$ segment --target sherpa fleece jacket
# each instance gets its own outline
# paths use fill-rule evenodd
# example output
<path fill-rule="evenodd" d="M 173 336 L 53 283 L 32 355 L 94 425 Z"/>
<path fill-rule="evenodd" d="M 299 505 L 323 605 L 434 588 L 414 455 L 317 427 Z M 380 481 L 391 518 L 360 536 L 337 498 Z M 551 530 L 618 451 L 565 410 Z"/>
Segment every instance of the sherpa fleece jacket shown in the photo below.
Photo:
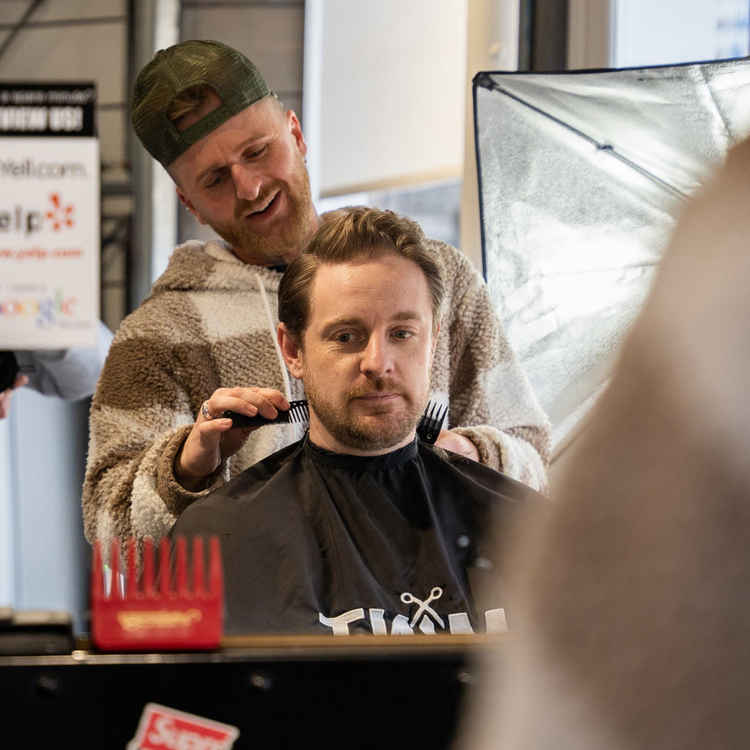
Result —
<path fill-rule="evenodd" d="M 304 398 L 301 382 L 289 377 L 276 343 L 278 271 L 241 262 L 222 241 L 190 241 L 176 248 L 163 275 L 155 283 L 149 298 L 120 325 L 99 379 L 90 414 L 90 438 L 82 501 L 86 539 L 107 542 L 114 536 L 164 537 L 185 507 L 219 487 L 256 462 L 300 438 L 304 430 L 297 425 L 269 425 L 252 432 L 241 450 L 222 464 L 204 490 L 190 493 L 175 480 L 173 464 L 202 404 L 218 387 L 259 386 L 280 389 L 288 399 Z M 549 424 L 506 338 L 490 302 L 487 287 L 468 259 L 454 248 L 441 242 L 429 241 L 446 283 L 445 303 L 432 369 L 431 398 L 449 405 L 445 428 L 456 427 L 477 446 L 481 462 L 537 489 L 545 491 L 549 444 Z"/>

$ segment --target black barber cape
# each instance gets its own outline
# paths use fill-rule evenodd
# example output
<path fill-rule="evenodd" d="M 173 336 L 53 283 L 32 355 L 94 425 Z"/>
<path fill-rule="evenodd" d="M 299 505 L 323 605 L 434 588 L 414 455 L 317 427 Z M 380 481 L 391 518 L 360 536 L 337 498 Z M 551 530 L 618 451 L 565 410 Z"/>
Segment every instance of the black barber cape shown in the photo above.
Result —
<path fill-rule="evenodd" d="M 225 586 L 225 633 L 346 633 L 477 632 L 504 630 L 504 602 L 476 602 L 482 578 L 502 576 L 492 562 L 495 541 L 514 520 L 521 506 L 538 495 L 526 486 L 480 464 L 417 441 L 383 456 L 365 457 L 337 454 L 317 447 L 306 437 L 254 465 L 223 487 L 189 506 L 177 521 L 171 536 L 218 535 L 221 543 Z"/>

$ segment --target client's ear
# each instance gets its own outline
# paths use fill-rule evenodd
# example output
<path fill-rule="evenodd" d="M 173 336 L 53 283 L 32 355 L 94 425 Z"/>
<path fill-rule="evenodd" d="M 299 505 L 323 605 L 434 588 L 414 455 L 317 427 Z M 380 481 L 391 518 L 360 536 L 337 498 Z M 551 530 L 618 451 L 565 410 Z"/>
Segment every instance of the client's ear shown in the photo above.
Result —
<path fill-rule="evenodd" d="M 277 329 L 277 341 L 283 357 L 291 374 L 296 378 L 301 379 L 303 370 L 302 353 L 302 348 L 297 339 L 287 328 L 283 322 L 279 322 Z"/>

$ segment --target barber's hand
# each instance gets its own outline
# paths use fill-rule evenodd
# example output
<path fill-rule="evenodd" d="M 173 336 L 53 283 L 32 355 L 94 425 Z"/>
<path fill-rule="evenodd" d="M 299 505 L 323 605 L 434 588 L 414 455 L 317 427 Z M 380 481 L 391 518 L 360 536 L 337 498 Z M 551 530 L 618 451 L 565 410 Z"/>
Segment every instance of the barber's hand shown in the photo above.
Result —
<path fill-rule="evenodd" d="M 220 417 L 227 409 L 249 416 L 261 415 L 270 419 L 276 417 L 279 410 L 288 410 L 290 406 L 283 394 L 277 390 L 268 388 L 218 388 L 203 404 L 198 414 L 194 425 L 176 459 L 174 469 L 176 479 L 186 489 L 194 491 L 200 487 L 205 479 L 217 470 L 222 461 L 239 450 L 255 427 L 232 429 L 232 419 Z"/>
<path fill-rule="evenodd" d="M 479 454 L 475 445 L 465 436 L 450 430 L 441 430 L 435 444 L 441 448 L 461 455 L 474 461 L 479 462 Z"/>
<path fill-rule="evenodd" d="M 19 374 L 16 378 L 12 387 L 0 392 L 0 419 L 3 419 L 7 417 L 10 411 L 10 403 L 13 392 L 18 388 L 22 387 L 28 383 L 28 376 Z"/>

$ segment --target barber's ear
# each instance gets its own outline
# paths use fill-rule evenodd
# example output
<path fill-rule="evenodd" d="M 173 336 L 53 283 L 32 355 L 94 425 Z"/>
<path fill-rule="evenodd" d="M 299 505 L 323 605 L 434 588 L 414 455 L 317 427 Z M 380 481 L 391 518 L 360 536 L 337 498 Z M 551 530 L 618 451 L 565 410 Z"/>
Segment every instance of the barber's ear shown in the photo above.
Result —
<path fill-rule="evenodd" d="M 277 341 L 283 357 L 292 376 L 301 380 L 303 371 L 303 357 L 302 348 L 298 343 L 297 338 L 291 334 L 284 323 L 280 322 L 277 328 Z"/>
<path fill-rule="evenodd" d="M 299 151 L 304 158 L 307 152 L 307 145 L 298 118 L 293 110 L 287 110 L 287 124 Z"/>
<path fill-rule="evenodd" d="M 193 215 L 199 223 L 203 224 L 207 223 L 198 212 L 190 201 L 178 186 L 176 186 L 176 192 L 178 197 L 180 201 Z"/>

